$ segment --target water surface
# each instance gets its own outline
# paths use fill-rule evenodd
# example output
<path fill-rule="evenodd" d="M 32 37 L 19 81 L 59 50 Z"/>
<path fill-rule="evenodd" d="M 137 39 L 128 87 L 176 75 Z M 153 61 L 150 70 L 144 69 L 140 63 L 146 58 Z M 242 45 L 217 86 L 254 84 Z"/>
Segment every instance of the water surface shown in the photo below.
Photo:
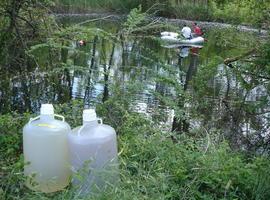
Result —
<path fill-rule="evenodd" d="M 177 101 L 178 90 L 167 82 L 166 78 L 176 81 L 183 91 L 190 95 L 188 100 L 184 100 L 183 106 L 189 119 L 189 130 L 203 126 L 219 128 L 230 134 L 247 135 L 257 133 L 267 135 L 269 131 L 266 117 L 270 117 L 265 111 L 267 106 L 260 107 L 261 113 L 266 113 L 257 116 L 249 116 L 247 112 L 238 106 L 240 100 L 243 105 L 260 102 L 263 98 L 269 100 L 267 90 L 263 84 L 258 84 L 248 90 L 241 86 L 242 78 L 237 75 L 233 69 L 223 64 L 223 59 L 240 54 L 253 45 L 250 34 L 241 35 L 228 29 L 220 30 L 212 29 L 205 33 L 207 41 L 202 48 L 190 47 L 179 47 L 167 46 L 158 40 L 159 35 L 155 33 L 148 35 L 139 35 L 126 38 L 119 42 L 97 35 L 93 35 L 86 39 L 86 46 L 78 46 L 77 41 L 73 41 L 67 49 L 63 49 L 56 57 L 54 51 L 44 48 L 35 52 L 39 67 L 30 64 L 24 71 L 15 68 L 7 72 L 1 69 L 0 92 L 0 113 L 7 113 L 11 111 L 26 112 L 24 111 L 37 112 L 41 103 L 49 102 L 55 104 L 69 102 L 73 99 L 82 99 L 86 107 L 93 106 L 107 99 L 110 95 L 112 86 L 117 83 L 124 93 L 131 83 L 138 84 L 142 89 L 136 93 L 131 104 L 133 110 L 144 114 L 149 118 L 158 119 L 160 124 L 167 124 L 170 130 L 173 119 L 173 113 L 178 112 L 161 101 L 160 95 L 173 101 Z M 121 29 L 121 21 L 110 21 L 103 20 L 86 24 L 85 26 L 102 29 L 109 33 L 114 34 Z M 63 26 L 67 27 L 75 23 L 79 23 L 87 19 L 75 18 L 68 18 L 63 22 Z M 203 86 L 207 85 L 206 94 L 200 95 L 200 81 L 194 81 L 196 77 L 207 78 Z M 213 70 L 204 70 L 213 63 Z"/>

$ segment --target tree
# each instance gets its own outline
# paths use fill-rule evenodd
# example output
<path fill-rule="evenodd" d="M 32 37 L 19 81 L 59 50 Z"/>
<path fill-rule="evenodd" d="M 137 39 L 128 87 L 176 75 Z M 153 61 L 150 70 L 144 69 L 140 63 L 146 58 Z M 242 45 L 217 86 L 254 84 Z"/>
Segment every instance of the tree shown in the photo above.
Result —
<path fill-rule="evenodd" d="M 3 90 L 0 95 L 0 109 L 4 112 L 9 110 L 9 101 L 6 94 L 11 92 L 10 89 L 12 82 L 11 77 L 15 75 L 22 75 L 26 69 L 34 68 L 38 65 L 34 58 L 27 55 L 27 50 L 33 45 L 45 40 L 52 31 L 53 30 L 54 22 L 53 18 L 48 15 L 49 11 L 47 7 L 51 5 L 51 1 L 47 0 L 38 1 L 36 0 L 1 0 L 0 3 L 0 70 L 0 86 Z M 10 85 L 2 85 L 6 83 L 5 79 L 11 79 Z M 27 99 L 27 95 L 25 98 L 25 102 L 29 102 Z"/>

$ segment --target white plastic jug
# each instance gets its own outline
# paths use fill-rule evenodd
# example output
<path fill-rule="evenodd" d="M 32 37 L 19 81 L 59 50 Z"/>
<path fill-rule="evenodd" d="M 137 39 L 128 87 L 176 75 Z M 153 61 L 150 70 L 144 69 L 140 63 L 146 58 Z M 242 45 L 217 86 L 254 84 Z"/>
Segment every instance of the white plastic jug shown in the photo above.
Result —
<path fill-rule="evenodd" d="M 41 115 L 32 119 L 23 127 L 23 149 L 25 162 L 30 163 L 25 165 L 24 172 L 27 177 L 26 185 L 31 189 L 48 193 L 60 190 L 68 185 L 71 173 L 70 169 L 69 160 L 67 138 L 68 133 L 71 130 L 69 125 L 65 121 L 63 116 L 55 115 L 53 107 L 51 104 L 42 104 L 40 114 Z M 63 119 L 62 121 L 54 119 L 55 116 Z"/>
<path fill-rule="evenodd" d="M 83 111 L 83 126 L 78 127 L 72 130 L 68 136 L 69 148 L 72 168 L 77 175 L 73 180 L 73 184 L 77 186 L 81 194 L 93 192 L 94 188 L 102 189 L 106 182 L 114 184 L 118 181 L 118 173 L 117 150 L 116 132 L 113 128 L 107 125 L 102 124 L 102 120 L 96 117 L 96 113 L 94 109 L 87 109 Z"/>

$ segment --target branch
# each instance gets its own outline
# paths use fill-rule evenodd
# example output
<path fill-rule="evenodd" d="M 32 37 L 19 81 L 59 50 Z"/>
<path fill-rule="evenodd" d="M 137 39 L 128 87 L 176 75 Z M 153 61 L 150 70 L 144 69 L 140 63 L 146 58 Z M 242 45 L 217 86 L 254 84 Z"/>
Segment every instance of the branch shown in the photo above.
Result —
<path fill-rule="evenodd" d="M 30 27 L 31 25 L 31 27 L 35 33 L 36 29 L 33 24 L 30 23 L 32 22 L 30 22 L 26 19 L 19 15 L 16 16 L 16 17 L 22 20 L 23 21 L 25 21 Z"/>
<path fill-rule="evenodd" d="M 206 131 L 207 139 L 207 145 L 204 152 L 203 151 L 204 156 L 207 152 L 211 143 L 211 141 L 209 140 L 211 140 L 208 132 L 206 128 L 204 127 L 202 128 Z"/>
<path fill-rule="evenodd" d="M 254 49 L 252 49 L 249 51 L 241 55 L 234 57 L 230 58 L 226 58 L 224 61 L 224 64 L 232 68 L 231 65 L 228 65 L 231 63 L 241 59 L 245 57 L 255 53 L 256 51 L 255 47 Z"/>
<path fill-rule="evenodd" d="M 253 57 L 255 56 L 253 54 L 257 51 L 256 50 L 255 48 L 241 55 L 234 57 L 225 59 L 224 62 L 225 65 L 233 69 L 235 68 L 231 63 L 239 60 L 248 56 L 249 56 L 253 55 L 252 58 Z M 259 75 L 248 71 L 243 71 L 240 73 L 246 74 L 244 75 L 256 76 L 254 77 L 265 79 L 270 80 L 270 77 L 268 76 Z M 253 61 L 247 60 L 243 60 L 247 62 L 251 62 Z"/>
<path fill-rule="evenodd" d="M 84 21 L 80 23 L 79 23 L 75 25 L 80 25 L 78 26 L 85 24 L 86 23 L 93 22 L 106 19 L 111 17 L 114 15 L 110 15 L 100 18 L 93 19 Z"/>

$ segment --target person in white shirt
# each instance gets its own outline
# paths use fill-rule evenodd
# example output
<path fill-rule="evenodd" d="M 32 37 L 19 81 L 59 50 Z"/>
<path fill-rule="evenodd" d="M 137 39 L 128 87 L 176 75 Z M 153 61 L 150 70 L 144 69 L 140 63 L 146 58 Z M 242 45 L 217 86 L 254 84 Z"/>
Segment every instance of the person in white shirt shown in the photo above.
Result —
<path fill-rule="evenodd" d="M 185 47 L 180 47 L 180 51 L 179 56 L 182 58 L 188 57 L 190 48 L 188 47 L 183 46 Z"/>
<path fill-rule="evenodd" d="M 191 32 L 191 28 L 189 27 L 185 24 L 181 31 L 182 35 L 187 39 L 191 39 L 192 37 Z"/>

